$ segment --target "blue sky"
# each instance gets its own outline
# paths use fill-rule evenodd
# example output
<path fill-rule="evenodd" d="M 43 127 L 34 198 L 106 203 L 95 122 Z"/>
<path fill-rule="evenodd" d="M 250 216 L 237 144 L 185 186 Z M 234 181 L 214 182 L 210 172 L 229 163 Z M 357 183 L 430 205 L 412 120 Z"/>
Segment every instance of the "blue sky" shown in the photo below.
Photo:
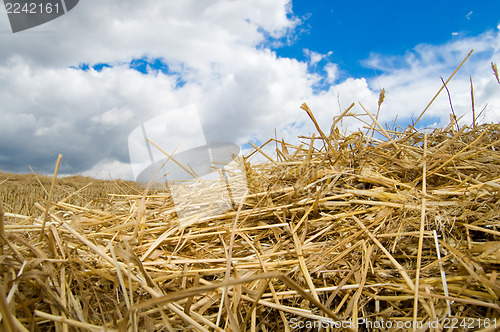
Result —
<path fill-rule="evenodd" d="M 248 147 L 248 142 L 264 142 L 275 134 L 289 142 L 297 142 L 297 136 L 317 131 L 299 105 L 307 101 L 322 128 L 329 128 L 333 118 L 354 102 L 354 113 L 364 114 L 360 103 L 376 114 L 379 89 L 386 89 L 386 98 L 380 113 L 379 121 L 390 123 L 397 117 L 401 125 L 408 124 L 419 115 L 442 84 L 440 77 L 447 78 L 473 47 L 475 52 L 449 85 L 455 111 L 465 125 L 471 122 L 470 77 L 474 80 L 476 109 L 484 109 L 479 122 L 500 122 L 500 86 L 492 74 L 491 61 L 500 64 L 500 1 L 423 1 L 412 3 L 401 1 L 308 1 L 268 0 L 159 1 L 86 0 L 64 15 L 39 27 L 13 34 L 4 11 L 0 15 L 0 170 L 29 173 L 29 164 L 38 172 L 50 174 L 59 153 L 64 154 L 60 173 L 132 179 L 127 137 L 139 125 L 166 112 L 191 105 L 197 108 L 207 142 L 225 141 Z M 447 125 L 450 108 L 447 95 L 441 94 L 427 112 L 420 125 Z M 340 128 L 345 131 L 363 130 L 363 122 L 346 119 Z"/>
<path fill-rule="evenodd" d="M 411 2 L 407 1 L 313 1 L 293 0 L 293 13 L 304 21 L 298 30 L 294 42 L 289 45 L 275 49 L 278 55 L 305 60 L 304 48 L 323 54 L 333 53 L 327 59 L 342 67 L 342 77 L 362 77 L 374 75 L 373 69 L 362 64 L 373 53 L 391 56 L 404 54 L 419 44 L 442 44 L 455 39 L 479 35 L 488 30 L 495 29 L 500 20 L 500 1 L 452 1 L 448 0 Z"/>

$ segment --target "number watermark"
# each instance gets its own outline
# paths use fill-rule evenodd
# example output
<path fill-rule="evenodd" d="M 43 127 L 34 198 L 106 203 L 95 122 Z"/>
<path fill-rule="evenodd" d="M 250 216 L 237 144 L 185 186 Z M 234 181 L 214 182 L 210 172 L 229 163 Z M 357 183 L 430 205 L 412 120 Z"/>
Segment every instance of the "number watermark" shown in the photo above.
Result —
<path fill-rule="evenodd" d="M 53 20 L 63 15 L 71 10 L 78 4 L 79 0 L 3 0 L 13 33 L 29 29 L 43 24 Z"/>

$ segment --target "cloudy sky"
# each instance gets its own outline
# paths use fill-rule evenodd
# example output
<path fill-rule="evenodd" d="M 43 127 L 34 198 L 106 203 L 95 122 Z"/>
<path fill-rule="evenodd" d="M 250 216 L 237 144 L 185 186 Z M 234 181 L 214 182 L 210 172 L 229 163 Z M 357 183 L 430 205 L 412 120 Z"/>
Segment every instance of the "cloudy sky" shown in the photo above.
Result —
<path fill-rule="evenodd" d="M 493 75 L 490 62 L 500 63 L 500 1 L 423 1 L 407 4 L 403 1 L 350 1 L 224 0 L 82 0 L 70 12 L 50 22 L 28 30 L 12 33 L 6 11 L 0 8 L 0 170 L 7 172 L 29 172 L 29 165 L 37 172 L 51 174 L 58 154 L 63 154 L 60 173 L 132 179 L 128 142 L 128 137 L 136 127 L 166 112 L 191 105 L 197 109 L 206 140 L 232 142 L 246 148 L 248 142 L 261 143 L 276 134 L 292 142 L 297 135 L 311 133 L 315 130 L 300 105 L 307 102 L 324 128 L 329 128 L 333 118 L 353 102 L 359 102 L 376 114 L 379 89 L 386 89 L 386 98 L 380 113 L 381 122 L 391 122 L 397 117 L 400 124 L 405 125 L 416 119 L 441 86 L 441 77 L 446 79 L 471 50 L 476 50 L 449 85 L 454 110 L 466 125 L 471 123 L 470 76 L 474 83 L 476 110 L 483 110 L 480 122 L 500 122 L 500 86 Z M 447 94 L 443 93 L 427 112 L 421 125 L 445 125 L 449 119 L 450 106 Z M 346 122 L 344 130 L 354 130 L 363 124 Z M 354 111 L 363 113 L 358 103 Z"/>

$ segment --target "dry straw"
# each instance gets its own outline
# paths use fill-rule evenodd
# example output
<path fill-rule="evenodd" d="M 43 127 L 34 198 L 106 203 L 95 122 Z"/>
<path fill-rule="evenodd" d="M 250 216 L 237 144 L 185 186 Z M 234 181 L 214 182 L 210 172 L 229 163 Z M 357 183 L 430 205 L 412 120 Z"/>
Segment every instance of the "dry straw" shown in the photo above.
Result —
<path fill-rule="evenodd" d="M 244 202 L 237 208 L 213 217 L 194 218 L 187 223 L 179 223 L 172 200 L 166 193 L 134 191 L 131 185 L 122 183 L 105 198 L 85 200 L 84 190 L 63 191 L 59 180 L 53 197 L 45 202 L 43 193 L 27 214 L 10 209 L 16 203 L 5 199 L 6 219 L 1 236 L 3 247 L 0 263 L 0 303 L 2 330 L 103 331 L 177 331 L 184 329 L 203 331 L 291 331 L 300 326 L 334 326 L 339 322 L 355 321 L 433 324 L 428 330 L 443 331 L 447 319 L 457 319 L 472 329 L 491 328 L 500 315 L 498 271 L 500 260 L 500 124 L 464 126 L 457 131 L 454 124 L 422 133 L 411 126 L 405 129 L 383 127 L 367 109 L 368 122 L 363 131 L 342 135 L 337 127 L 343 117 L 360 116 L 351 113 L 352 106 L 335 119 L 329 134 L 322 131 L 309 107 L 303 107 L 318 130 L 318 134 L 300 138 L 301 145 L 288 144 L 283 140 L 271 139 L 246 157 L 248 189 Z M 250 164 L 252 156 L 260 153 L 269 161 Z M 43 186 L 50 187 L 50 180 L 41 179 Z M 265 150 L 274 143 L 274 151 Z M 45 225 L 45 237 L 39 237 Z M 90 188 L 82 182 L 80 188 Z"/>

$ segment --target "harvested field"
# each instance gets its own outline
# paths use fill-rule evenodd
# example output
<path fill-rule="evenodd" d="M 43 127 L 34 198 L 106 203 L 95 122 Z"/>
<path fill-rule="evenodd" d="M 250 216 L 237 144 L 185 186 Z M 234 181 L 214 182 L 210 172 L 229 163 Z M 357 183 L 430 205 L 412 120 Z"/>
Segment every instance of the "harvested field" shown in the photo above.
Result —
<path fill-rule="evenodd" d="M 69 176 L 58 179 L 52 199 L 58 201 L 65 199 L 66 203 L 81 205 L 89 205 L 93 207 L 103 208 L 105 205 L 110 203 L 109 198 L 109 194 L 137 194 L 142 192 L 142 189 L 133 182 L 129 181 L 110 181 L 98 180 L 93 178 L 80 176 Z M 4 173 L 0 172 L 0 197 L 2 197 L 5 207 L 9 212 L 24 215 L 30 215 L 38 210 L 33 206 L 36 202 L 44 204 L 50 188 L 52 179 L 48 177 L 37 174 L 22 174 Z"/>
<path fill-rule="evenodd" d="M 453 121 L 448 127 L 419 132 L 412 128 L 384 128 L 375 121 L 364 130 L 344 136 L 337 127 L 341 117 L 351 116 L 348 110 L 335 120 L 329 133 L 325 133 L 317 126 L 319 134 L 302 138 L 299 147 L 273 138 L 246 157 L 248 191 L 242 204 L 220 215 L 179 222 L 171 198 L 158 192 L 114 191 L 98 204 L 88 204 L 84 195 L 71 203 L 66 197 L 75 197 L 78 186 L 61 191 L 64 179 L 56 181 L 56 194 L 47 202 L 51 180 L 43 180 L 34 203 L 26 207 L 25 195 L 1 190 L 6 214 L 0 265 L 0 306 L 4 331 L 103 331 L 177 331 L 185 329 L 201 331 L 239 331 L 318 330 L 319 325 L 332 330 L 405 331 L 416 322 L 433 331 L 449 330 L 456 322 L 457 331 L 494 330 L 500 313 L 498 269 L 500 258 L 500 124 L 487 124 L 458 128 Z M 254 154 L 264 154 L 269 161 L 257 165 L 249 162 Z M 263 147 L 273 147 L 275 158 L 264 152 Z M 306 105 L 302 105 L 314 121 L 314 116 Z"/>

